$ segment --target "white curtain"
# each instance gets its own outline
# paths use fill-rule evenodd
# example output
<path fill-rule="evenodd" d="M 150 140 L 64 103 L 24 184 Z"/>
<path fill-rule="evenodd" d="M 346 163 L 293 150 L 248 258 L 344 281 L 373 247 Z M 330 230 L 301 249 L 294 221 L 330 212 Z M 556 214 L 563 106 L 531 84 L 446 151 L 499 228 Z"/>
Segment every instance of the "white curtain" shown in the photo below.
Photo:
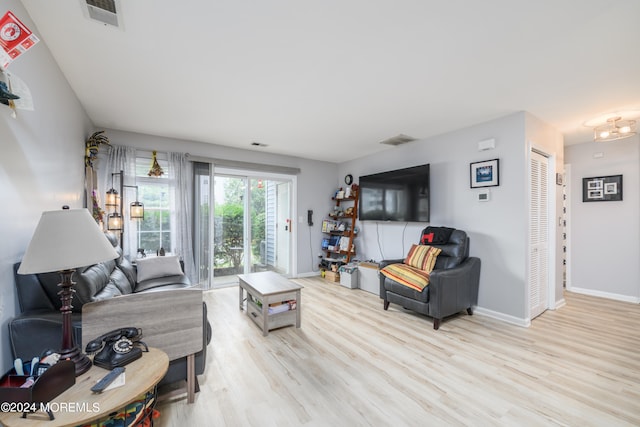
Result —
<path fill-rule="evenodd" d="M 114 211 L 112 208 L 107 209 L 104 204 L 104 200 L 106 192 L 113 187 L 120 193 L 120 177 L 112 174 L 123 171 L 123 185 L 135 186 L 135 174 L 136 152 L 134 148 L 125 146 L 111 145 L 105 157 L 104 167 L 98 168 L 98 191 L 101 196 L 101 206 L 105 211 L 104 223 L 106 228 L 108 214 Z M 135 258 L 137 250 L 137 233 L 138 222 L 130 220 L 129 204 L 135 200 L 135 189 L 124 187 L 124 194 L 120 194 L 120 202 L 124 201 L 124 205 L 122 210 L 124 227 L 123 240 L 121 243 L 124 255 L 131 259 Z"/>
<path fill-rule="evenodd" d="M 192 199 L 193 187 L 193 163 L 187 160 L 187 156 L 183 153 L 176 153 L 170 152 L 168 155 L 170 179 L 170 188 L 172 212 L 171 230 L 174 247 L 173 252 L 180 256 L 184 263 L 185 274 L 189 277 L 192 283 L 197 283 L 197 278 L 193 250 L 193 239 L 192 235 L 193 225 L 193 215 L 191 214 L 193 209 Z"/>
<path fill-rule="evenodd" d="M 165 171 L 168 178 L 169 194 L 170 198 L 172 247 L 168 249 L 183 260 L 186 273 L 193 283 L 197 283 L 197 277 L 193 253 L 192 220 L 193 165 L 184 153 L 170 153 L 166 153 L 169 166 Z M 119 176 L 111 174 L 123 171 L 124 176 L 123 185 L 136 186 L 136 149 L 131 147 L 111 145 L 108 150 L 101 158 L 97 171 L 98 179 L 98 193 L 100 197 L 100 205 L 105 211 L 104 223 L 106 230 L 107 215 L 114 210 L 106 209 L 104 202 L 105 194 L 113 186 L 120 192 Z M 130 220 L 129 204 L 135 200 L 136 196 L 135 188 L 124 187 L 123 207 L 124 227 L 122 246 L 124 254 L 130 259 L 135 259 L 137 252 L 139 221 Z"/>

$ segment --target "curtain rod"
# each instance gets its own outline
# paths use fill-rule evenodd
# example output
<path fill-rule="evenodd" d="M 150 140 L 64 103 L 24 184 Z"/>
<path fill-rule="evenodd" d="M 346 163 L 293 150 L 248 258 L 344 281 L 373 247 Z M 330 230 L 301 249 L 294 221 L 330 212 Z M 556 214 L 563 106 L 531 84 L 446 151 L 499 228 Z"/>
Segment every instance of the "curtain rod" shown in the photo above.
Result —
<path fill-rule="evenodd" d="M 207 163 L 211 163 L 215 166 L 219 166 L 227 168 L 251 170 L 291 175 L 296 175 L 300 174 L 301 170 L 300 168 L 264 164 L 231 160 L 205 157 L 199 156 L 193 156 L 186 152 L 186 156 L 189 161 Z"/>

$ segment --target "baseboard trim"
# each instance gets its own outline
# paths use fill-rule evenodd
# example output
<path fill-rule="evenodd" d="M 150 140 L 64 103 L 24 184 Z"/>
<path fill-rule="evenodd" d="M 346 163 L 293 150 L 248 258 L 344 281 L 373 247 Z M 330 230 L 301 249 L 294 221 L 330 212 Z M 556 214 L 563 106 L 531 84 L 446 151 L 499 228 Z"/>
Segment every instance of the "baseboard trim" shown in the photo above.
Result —
<path fill-rule="evenodd" d="M 631 296 L 612 293 L 601 291 L 589 289 L 574 287 L 574 286 L 567 290 L 567 292 L 573 292 L 578 294 L 582 294 L 592 296 L 604 298 L 620 301 L 633 303 L 640 304 L 640 298 Z"/>
<path fill-rule="evenodd" d="M 528 327 L 531 325 L 531 321 L 528 319 L 524 319 L 502 313 L 480 307 L 474 307 L 473 311 L 475 315 L 476 314 L 488 317 L 509 323 L 517 326 L 524 327 Z"/>
<path fill-rule="evenodd" d="M 315 272 L 311 271 L 313 272 L 299 273 L 296 276 L 296 278 L 303 278 L 320 276 L 320 272 Z"/>
<path fill-rule="evenodd" d="M 559 299 L 561 300 L 556 301 L 555 306 L 556 307 L 551 309 L 555 310 L 559 309 L 561 308 L 565 306 L 566 306 L 566 300 L 563 298 Z"/>

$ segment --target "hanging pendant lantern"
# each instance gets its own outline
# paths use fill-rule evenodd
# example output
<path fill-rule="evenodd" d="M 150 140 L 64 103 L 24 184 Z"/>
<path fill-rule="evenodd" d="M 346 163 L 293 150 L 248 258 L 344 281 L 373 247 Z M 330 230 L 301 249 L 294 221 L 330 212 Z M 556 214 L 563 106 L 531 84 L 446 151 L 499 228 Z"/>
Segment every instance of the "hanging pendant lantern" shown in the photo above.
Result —
<path fill-rule="evenodd" d="M 148 173 L 148 176 L 153 177 L 159 177 L 163 175 L 164 173 L 163 169 L 162 169 L 157 160 L 157 152 L 153 150 L 152 155 L 152 163 L 151 168 Z"/>

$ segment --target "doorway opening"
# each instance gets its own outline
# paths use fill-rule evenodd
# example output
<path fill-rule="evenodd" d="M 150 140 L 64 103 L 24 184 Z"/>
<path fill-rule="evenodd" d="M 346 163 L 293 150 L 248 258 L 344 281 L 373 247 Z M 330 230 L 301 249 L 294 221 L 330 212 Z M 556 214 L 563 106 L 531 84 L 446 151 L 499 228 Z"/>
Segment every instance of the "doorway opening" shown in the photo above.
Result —
<path fill-rule="evenodd" d="M 234 285 L 238 283 L 237 275 L 263 271 L 275 271 L 281 274 L 291 276 L 292 254 L 292 195 L 293 181 L 292 177 L 271 175 L 248 171 L 228 170 L 207 165 L 196 169 L 195 189 L 198 215 L 196 217 L 196 263 L 199 273 L 199 283 L 206 289 Z"/>

